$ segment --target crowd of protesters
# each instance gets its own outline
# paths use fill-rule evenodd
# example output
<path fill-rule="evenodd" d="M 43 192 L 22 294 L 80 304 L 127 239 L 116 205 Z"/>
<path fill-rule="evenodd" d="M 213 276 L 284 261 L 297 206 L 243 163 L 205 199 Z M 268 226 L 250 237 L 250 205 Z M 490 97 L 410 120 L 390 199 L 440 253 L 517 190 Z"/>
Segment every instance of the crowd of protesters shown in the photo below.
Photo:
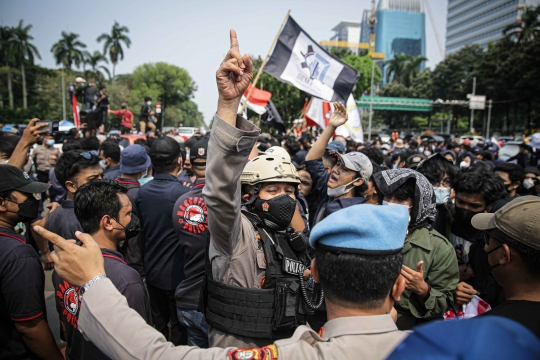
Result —
<path fill-rule="evenodd" d="M 0 359 L 90 359 L 165 358 L 186 359 L 371 358 L 456 358 L 482 350 L 481 356 L 527 358 L 540 357 L 540 175 L 539 166 L 540 133 L 521 145 L 521 153 L 505 162 L 499 160 L 492 143 L 477 144 L 394 138 L 387 143 L 378 138 L 362 144 L 334 133 L 347 119 L 345 106 L 337 102 L 327 127 L 322 132 L 298 129 L 286 135 L 261 135 L 259 129 L 235 113 L 241 97 L 251 78 L 251 60 L 239 55 L 235 33 L 231 32 L 231 48 L 216 75 L 220 98 L 212 129 L 205 135 L 198 133 L 186 140 L 171 133 L 162 135 L 146 121 L 146 136 L 131 143 L 124 138 L 71 131 L 58 151 L 51 135 L 33 118 L 21 136 L 3 131 L 0 145 Z M 44 270 L 53 270 L 56 308 L 65 347 L 61 353 L 47 324 L 44 294 Z M 147 98 L 141 112 L 147 120 L 151 99 Z"/>

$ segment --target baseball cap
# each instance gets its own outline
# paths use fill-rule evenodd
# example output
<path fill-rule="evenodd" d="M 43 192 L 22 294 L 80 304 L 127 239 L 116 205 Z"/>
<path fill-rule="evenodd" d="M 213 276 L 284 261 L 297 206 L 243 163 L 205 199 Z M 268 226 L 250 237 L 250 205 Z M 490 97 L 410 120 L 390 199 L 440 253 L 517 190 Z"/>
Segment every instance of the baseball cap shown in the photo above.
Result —
<path fill-rule="evenodd" d="M 77 77 L 76 77 L 75 81 L 78 82 L 80 82 L 85 83 L 86 81 L 85 79 L 79 76 Z"/>
<path fill-rule="evenodd" d="M 51 185 L 39 182 L 32 181 L 27 173 L 16 167 L 10 165 L 4 164 L 0 164 L 0 179 L 3 179 L 0 183 L 0 192 L 15 190 L 25 193 L 42 193 L 49 189 Z"/>
<path fill-rule="evenodd" d="M 149 155 L 153 161 L 165 161 L 174 159 L 180 155 L 180 145 L 173 138 L 166 136 L 167 137 L 158 138 L 153 141 L 151 146 Z"/>
<path fill-rule="evenodd" d="M 136 174 L 143 171 L 149 167 L 151 163 L 150 157 L 147 154 L 146 150 L 141 145 L 135 144 L 127 147 L 121 152 L 120 171 L 125 174 Z"/>
<path fill-rule="evenodd" d="M 483 213 L 475 215 L 472 219 L 471 223 L 476 229 L 485 230 L 498 229 L 514 240 L 540 251 L 540 198 L 533 196 L 522 196 L 513 200 L 494 213 Z"/>
<path fill-rule="evenodd" d="M 205 159 L 208 157 L 207 156 L 209 137 L 204 136 L 206 137 L 199 138 L 201 139 L 195 143 L 190 149 L 190 160 L 199 159 Z"/>
<path fill-rule="evenodd" d="M 338 141 L 331 141 L 326 148 L 327 150 L 339 152 L 340 154 L 345 153 L 345 147 L 342 142 Z"/>
<path fill-rule="evenodd" d="M 407 168 L 416 169 L 417 167 L 423 160 L 427 159 L 427 157 L 425 155 L 421 154 L 416 154 L 414 155 L 409 157 L 407 160 L 406 166 Z"/>
<path fill-rule="evenodd" d="M 397 139 L 394 144 L 394 147 L 400 149 L 404 147 L 404 143 L 402 139 Z"/>
<path fill-rule="evenodd" d="M 20 131 L 16 128 L 10 125 L 6 125 L 2 127 L 2 132 L 5 133 L 9 133 L 17 135 L 20 135 Z"/>
<path fill-rule="evenodd" d="M 338 157 L 339 161 L 348 169 L 352 171 L 359 172 L 362 178 L 367 181 L 369 180 L 372 174 L 373 170 L 373 166 L 371 162 L 368 157 L 364 154 L 359 152 L 352 152 L 342 155 L 336 152 L 333 152 L 333 155 Z"/>

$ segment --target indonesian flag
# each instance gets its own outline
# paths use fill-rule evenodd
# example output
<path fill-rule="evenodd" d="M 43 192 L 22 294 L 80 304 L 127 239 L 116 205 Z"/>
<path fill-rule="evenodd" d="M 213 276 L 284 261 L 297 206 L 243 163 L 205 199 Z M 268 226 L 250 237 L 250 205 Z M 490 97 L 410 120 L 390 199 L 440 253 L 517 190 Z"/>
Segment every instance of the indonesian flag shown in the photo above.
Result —
<path fill-rule="evenodd" d="M 318 126 L 324 129 L 327 127 L 330 118 L 333 111 L 333 105 L 330 103 L 317 98 L 312 98 L 304 107 L 303 113 L 307 121 L 307 126 Z"/>
<path fill-rule="evenodd" d="M 79 108 L 74 92 L 72 95 L 72 99 L 73 115 L 75 127 L 78 129 L 80 128 Z"/>
<path fill-rule="evenodd" d="M 491 310 L 491 306 L 486 302 L 478 296 L 474 295 L 472 300 L 467 304 L 462 305 L 461 309 L 458 310 L 458 314 L 459 319 L 469 319 L 475 317 L 484 313 Z M 444 314 L 444 320 L 452 320 L 456 319 L 456 315 L 454 310 L 450 310 Z"/>
<path fill-rule="evenodd" d="M 265 113 L 267 111 L 266 107 L 272 96 L 270 92 L 259 89 L 254 87 L 252 92 L 247 103 L 247 107 L 251 110 L 260 115 Z M 242 105 L 245 102 L 248 94 L 253 85 L 251 82 L 243 95 L 241 101 Z"/>
<path fill-rule="evenodd" d="M 278 38 L 276 45 L 268 62 L 263 70 L 281 81 L 289 84 L 315 97 L 321 98 L 325 101 L 337 101 L 346 102 L 360 76 L 357 70 L 333 56 L 320 47 L 293 19 L 289 17 Z"/>

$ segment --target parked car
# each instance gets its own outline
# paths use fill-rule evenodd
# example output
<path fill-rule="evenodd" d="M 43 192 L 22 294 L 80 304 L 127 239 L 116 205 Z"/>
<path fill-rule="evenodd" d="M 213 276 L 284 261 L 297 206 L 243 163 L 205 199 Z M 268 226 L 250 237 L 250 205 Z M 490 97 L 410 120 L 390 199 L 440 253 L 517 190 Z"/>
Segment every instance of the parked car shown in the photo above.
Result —
<path fill-rule="evenodd" d="M 444 141 L 447 142 L 453 141 L 454 137 L 452 134 L 445 134 L 439 133 L 435 135 L 442 137 L 443 139 L 444 137 Z"/>
<path fill-rule="evenodd" d="M 498 154 L 498 159 L 503 161 L 507 161 L 510 158 L 518 154 L 520 150 L 519 145 L 523 142 L 511 141 L 507 141 L 499 151 Z"/>
<path fill-rule="evenodd" d="M 514 137 L 512 136 L 501 136 L 497 138 L 498 141 L 502 141 L 503 144 L 510 141 L 514 141 Z"/>
<path fill-rule="evenodd" d="M 178 130 L 178 135 L 180 135 L 184 140 L 185 141 L 192 137 L 193 135 L 199 131 L 199 128 L 193 127 L 179 127 Z"/>
<path fill-rule="evenodd" d="M 483 136 L 471 135 L 468 135 L 464 136 L 460 136 L 459 140 L 459 144 L 461 144 L 465 141 L 463 140 L 469 139 L 471 142 L 471 147 L 477 146 L 479 142 L 485 143 L 485 139 Z"/>
<path fill-rule="evenodd" d="M 428 141 L 433 140 L 436 142 L 443 142 L 446 140 L 442 137 L 437 135 L 421 135 L 420 138 L 423 141 Z"/>

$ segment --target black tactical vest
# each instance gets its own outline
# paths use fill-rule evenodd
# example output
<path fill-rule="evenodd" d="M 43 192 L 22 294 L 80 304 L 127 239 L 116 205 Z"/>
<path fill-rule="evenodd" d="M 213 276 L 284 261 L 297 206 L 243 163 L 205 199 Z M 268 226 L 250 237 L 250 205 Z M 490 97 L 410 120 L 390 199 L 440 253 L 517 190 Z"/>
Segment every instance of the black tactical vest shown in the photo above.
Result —
<path fill-rule="evenodd" d="M 236 287 L 220 283 L 212 278 L 212 270 L 208 255 L 209 237 L 207 246 L 206 263 L 206 281 L 203 287 L 200 310 L 204 313 L 208 324 L 213 327 L 227 333 L 254 338 L 282 339 L 290 337 L 298 326 L 306 324 L 307 315 L 312 313 L 302 298 L 298 274 L 303 272 L 309 266 L 310 258 L 307 250 L 297 254 L 291 246 L 288 234 L 266 229 L 258 217 L 251 213 L 242 211 L 246 218 L 254 225 L 259 243 L 263 250 L 266 260 L 266 268 L 264 282 L 261 289 Z"/>

